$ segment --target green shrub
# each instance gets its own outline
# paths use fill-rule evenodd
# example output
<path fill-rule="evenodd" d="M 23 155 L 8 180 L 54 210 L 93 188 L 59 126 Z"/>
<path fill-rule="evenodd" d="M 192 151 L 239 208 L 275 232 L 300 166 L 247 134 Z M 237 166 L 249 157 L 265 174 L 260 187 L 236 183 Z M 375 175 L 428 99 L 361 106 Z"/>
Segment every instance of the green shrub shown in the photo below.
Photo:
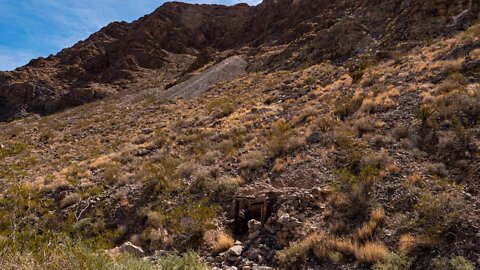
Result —
<path fill-rule="evenodd" d="M 342 120 L 344 120 L 348 117 L 352 115 L 359 110 L 363 103 L 363 97 L 354 97 L 351 95 L 347 95 L 347 96 L 340 98 L 335 101 L 334 108 L 334 114 Z"/>
<path fill-rule="evenodd" d="M 435 109 L 434 109 L 429 105 L 421 105 L 417 110 L 415 114 L 418 119 L 421 120 L 422 125 L 426 125 L 431 116 L 435 113 Z"/>
<path fill-rule="evenodd" d="M 286 155 L 291 153 L 298 148 L 303 144 L 303 140 L 296 136 L 294 131 L 284 120 L 280 120 L 273 124 L 270 132 L 267 138 L 267 142 L 268 146 L 270 152 L 273 157 L 277 157 L 282 155 Z"/>
<path fill-rule="evenodd" d="M 147 270 L 174 270 L 172 269 L 199 270 L 208 269 L 206 265 L 197 254 L 193 252 L 189 252 L 182 255 L 173 254 L 162 257 L 160 257 L 157 264 L 123 254 L 117 255 L 113 257 L 107 254 L 102 247 L 79 241 L 75 241 L 65 236 L 58 235 L 48 240 L 50 241 L 37 250 L 27 250 L 13 249 L 9 247 L 1 249 L 0 263 L 2 269 L 11 270 L 38 270 L 42 269 L 55 270 Z"/>
<path fill-rule="evenodd" d="M 9 144 L 8 144 L 2 148 L 0 148 L 0 161 L 6 158 L 7 157 L 15 156 L 19 154 L 25 150 L 30 146 L 27 144 L 16 142 L 17 143 Z"/>
<path fill-rule="evenodd" d="M 208 267 L 195 252 L 190 251 L 182 255 L 174 254 L 168 255 L 160 259 L 159 265 L 162 270 L 205 270 L 209 269 Z"/>
<path fill-rule="evenodd" d="M 435 237 L 443 234 L 461 221 L 463 217 L 462 213 L 466 212 L 466 204 L 461 196 L 458 192 L 454 191 L 449 192 L 445 191 L 435 194 L 425 191 L 420 197 L 419 201 L 415 206 L 415 208 L 418 212 L 419 216 L 415 224 L 417 226 L 422 228 L 431 236 Z"/>
<path fill-rule="evenodd" d="M 475 266 L 470 261 L 465 258 L 461 256 L 455 256 L 450 259 L 449 262 L 452 268 L 452 270 L 474 270 L 475 268 Z"/>
<path fill-rule="evenodd" d="M 394 253 L 390 253 L 386 260 L 382 262 L 378 262 L 373 265 L 372 270 L 408 270 L 411 268 L 412 264 L 412 260 L 409 258 L 405 256 Z"/>
<path fill-rule="evenodd" d="M 211 223 L 216 216 L 217 212 L 217 207 L 210 205 L 207 199 L 204 198 L 199 201 L 190 200 L 183 204 L 167 211 L 159 211 L 162 213 L 160 221 L 161 225 L 173 232 L 182 235 L 191 234 L 195 235 L 196 234 L 200 235 L 207 230 L 212 228 L 212 223 Z"/>
<path fill-rule="evenodd" d="M 141 172 L 142 178 L 145 183 L 149 188 L 151 190 L 157 192 L 168 192 L 178 187 L 179 183 L 179 173 L 177 169 L 179 162 L 175 159 L 171 157 L 166 157 L 158 160 L 149 162 L 144 165 Z"/>
<path fill-rule="evenodd" d="M 224 117 L 228 116 L 233 113 L 236 109 L 236 104 L 229 98 L 220 98 L 211 101 L 207 103 L 206 108 L 209 113 L 215 113 L 217 117 L 221 118 Z"/>
<path fill-rule="evenodd" d="M 469 261 L 463 257 L 461 256 L 456 256 L 449 259 L 444 257 L 438 257 L 433 259 L 430 264 L 431 269 L 442 270 L 474 270 L 475 266 Z"/>

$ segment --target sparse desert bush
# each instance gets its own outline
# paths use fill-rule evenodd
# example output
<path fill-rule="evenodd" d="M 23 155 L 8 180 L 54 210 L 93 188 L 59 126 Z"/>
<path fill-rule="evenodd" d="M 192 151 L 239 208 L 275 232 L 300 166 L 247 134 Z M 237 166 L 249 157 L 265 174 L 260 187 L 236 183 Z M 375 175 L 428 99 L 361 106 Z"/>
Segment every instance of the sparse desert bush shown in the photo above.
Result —
<path fill-rule="evenodd" d="M 362 55 L 359 62 L 354 63 L 350 64 L 348 68 L 349 70 L 349 75 L 352 79 L 352 83 L 357 83 L 361 81 L 364 75 L 368 70 L 372 66 L 376 65 L 377 61 L 370 56 L 368 55 Z"/>
<path fill-rule="evenodd" d="M 156 192 L 169 191 L 177 187 L 179 183 L 178 162 L 177 160 L 171 157 L 165 157 L 158 160 L 150 161 L 144 164 L 140 172 L 140 177 L 145 183 L 149 190 Z"/>
<path fill-rule="evenodd" d="M 461 256 L 456 256 L 449 259 L 444 257 L 438 257 L 433 259 L 430 264 L 431 269 L 442 270 L 472 270 L 476 269 L 473 263 Z"/>
<path fill-rule="evenodd" d="M 459 35 L 459 38 L 462 40 L 472 40 L 479 36 L 480 34 L 480 23 L 476 23 L 463 32 L 462 31 Z"/>
<path fill-rule="evenodd" d="M 397 104 L 388 93 L 384 93 L 386 94 L 381 94 L 375 97 L 365 98 L 362 103 L 361 107 L 362 111 L 372 114 L 373 113 L 379 112 L 383 112 L 391 109 L 398 105 Z"/>
<path fill-rule="evenodd" d="M 182 255 L 174 254 L 168 255 L 160 259 L 159 265 L 160 265 L 159 269 L 166 270 L 188 269 L 195 270 L 206 270 L 210 268 L 207 265 L 196 253 L 190 251 Z"/>
<path fill-rule="evenodd" d="M 220 191 L 227 192 L 234 192 L 236 188 L 240 186 L 244 183 L 244 179 L 242 177 L 238 176 L 222 176 L 218 181 L 218 185 L 216 189 Z"/>
<path fill-rule="evenodd" d="M 443 65 L 443 72 L 447 74 L 450 74 L 459 72 L 462 68 L 464 60 L 462 59 L 456 59 L 454 60 L 449 60 L 444 62 Z"/>
<path fill-rule="evenodd" d="M 317 119 L 316 119 L 314 123 L 315 129 L 319 128 L 318 129 L 318 130 L 325 133 L 331 131 L 335 126 L 339 125 L 339 121 L 334 118 L 329 116 L 322 116 Z"/>
<path fill-rule="evenodd" d="M 457 89 L 461 87 L 461 85 L 457 82 L 451 78 L 448 78 L 445 80 L 437 86 L 436 91 L 437 94 L 447 94 L 452 92 L 452 91 Z M 433 97 L 432 98 L 429 103 L 433 103 L 435 100 Z"/>
<path fill-rule="evenodd" d="M 433 237 L 440 236 L 448 231 L 454 226 L 459 224 L 463 218 L 464 213 L 468 212 L 466 209 L 468 204 L 463 199 L 461 195 L 458 191 L 455 190 L 451 191 L 444 191 L 437 194 L 433 194 L 427 191 L 423 192 L 418 203 L 414 206 L 418 212 L 419 216 L 415 224 L 417 226 L 424 229 L 427 234 Z"/>
<path fill-rule="evenodd" d="M 353 128 L 359 138 L 363 137 L 363 135 L 373 131 L 375 130 L 375 125 L 374 120 L 368 117 L 362 117 L 364 118 L 357 119 L 353 124 Z"/>
<path fill-rule="evenodd" d="M 3 269 L 34 270 L 40 269 L 63 270 L 75 270 L 79 269 L 92 270 L 132 270 L 136 269 L 147 270 L 161 269 L 161 268 L 146 261 L 140 260 L 123 254 L 113 258 L 108 255 L 102 249 L 93 247 L 87 243 L 77 242 L 64 237 L 61 241 L 56 240 L 38 250 L 30 251 L 25 251 L 8 249 L 4 249 L 0 258 L 0 263 Z"/>
<path fill-rule="evenodd" d="M 420 120 L 421 120 L 422 125 L 426 125 L 431 116 L 435 113 L 435 109 L 431 107 L 433 106 L 427 105 L 423 105 L 419 107 L 415 113 L 415 116 Z"/>
<path fill-rule="evenodd" d="M 435 109 L 438 113 L 436 116 L 436 120 L 441 123 L 451 123 L 459 125 L 465 128 L 470 128 L 478 124 L 480 117 L 480 87 L 473 87 L 468 89 L 455 91 L 447 95 L 438 96 L 435 105 Z"/>
<path fill-rule="evenodd" d="M 103 177 L 105 182 L 111 185 L 118 183 L 122 175 L 122 173 L 120 165 L 116 163 L 112 162 L 105 167 Z"/>
<path fill-rule="evenodd" d="M 394 253 L 390 253 L 384 261 L 378 262 L 373 265 L 372 270 L 410 270 L 410 269 L 412 265 L 412 259 L 402 255 Z"/>
<path fill-rule="evenodd" d="M 355 236 L 357 240 L 362 240 L 370 238 L 374 233 L 377 228 L 381 222 L 385 217 L 385 212 L 381 209 L 374 209 L 376 210 L 372 210 L 369 221 L 362 226 L 362 227 L 358 229 Z"/>
<path fill-rule="evenodd" d="M 399 140 L 404 139 L 408 137 L 410 132 L 409 127 L 408 125 L 398 124 L 400 125 L 396 125 L 394 129 L 393 128 L 392 133 L 395 139 Z"/>
<path fill-rule="evenodd" d="M 455 256 L 450 259 L 449 262 L 452 268 L 452 270 L 474 270 L 475 267 L 472 262 L 461 256 Z"/>
<path fill-rule="evenodd" d="M 260 151 L 251 151 L 242 157 L 240 166 L 245 169 L 252 170 L 257 170 L 262 167 L 266 164 L 266 158 L 264 154 Z"/>
<path fill-rule="evenodd" d="M 300 242 L 291 244 L 290 246 L 276 253 L 276 259 L 284 265 L 288 265 L 298 263 L 303 261 L 306 257 L 310 255 L 314 246 L 319 239 L 324 237 L 323 235 L 313 234 L 308 236 Z"/>
<path fill-rule="evenodd" d="M 354 97 L 353 95 L 348 95 L 343 97 L 336 100 L 334 106 L 334 114 L 342 120 L 344 120 L 358 111 L 362 105 L 363 101 L 363 97 L 361 96 Z"/>
<path fill-rule="evenodd" d="M 376 153 L 370 154 L 364 157 L 362 161 L 363 168 L 365 174 L 369 168 L 373 168 L 378 170 L 382 170 L 386 168 L 388 164 L 392 164 L 394 160 L 393 159 L 386 150 L 383 150 Z"/>
<path fill-rule="evenodd" d="M 212 222 L 216 215 L 218 210 L 216 206 L 210 204 L 206 198 L 199 201 L 191 200 L 184 204 L 162 212 L 162 218 L 160 224 L 165 228 L 175 233 L 182 235 L 186 234 L 191 235 L 203 235 L 204 232 L 212 227 Z"/>
<path fill-rule="evenodd" d="M 370 139 L 370 144 L 374 147 L 378 149 L 388 146 L 394 143 L 394 139 L 392 137 L 388 135 L 383 135 L 379 134 L 374 136 Z"/>
<path fill-rule="evenodd" d="M 45 129 L 47 130 L 42 131 L 39 138 L 40 142 L 45 143 L 50 143 L 53 138 L 54 138 L 54 134 L 52 130 L 50 129 Z"/>
<path fill-rule="evenodd" d="M 426 167 L 427 171 L 432 175 L 434 175 L 442 177 L 446 177 L 448 174 L 448 172 L 445 165 L 442 163 L 429 163 L 431 164 L 427 164 Z"/>
<path fill-rule="evenodd" d="M 65 208 L 73 205 L 77 203 L 81 200 L 81 196 L 77 193 L 73 193 L 66 195 L 60 202 L 60 208 Z"/>
<path fill-rule="evenodd" d="M 372 263 L 386 260 L 389 253 L 387 248 L 383 244 L 374 242 L 367 242 L 363 244 L 359 244 L 349 239 L 335 238 L 322 233 L 315 233 L 308 236 L 304 239 L 298 242 L 292 244 L 288 247 L 277 253 L 276 258 L 278 261 L 284 265 L 292 265 L 304 262 L 307 258 L 313 254 L 316 258 L 322 261 L 328 260 L 332 260 L 337 263 L 342 257 L 341 255 L 353 255 L 358 261 L 363 262 Z"/>
<path fill-rule="evenodd" d="M 368 242 L 363 245 L 358 247 L 357 247 L 354 254 L 358 261 L 363 262 L 374 263 L 379 261 L 383 261 L 387 259 L 389 254 L 388 250 L 384 244 L 372 242 Z"/>
<path fill-rule="evenodd" d="M 26 150 L 29 146 L 26 144 L 18 142 L 14 142 L 14 143 L 7 144 L 0 148 L 0 161 L 6 158 L 7 157 L 15 156 L 21 153 Z"/>
<path fill-rule="evenodd" d="M 208 112 L 217 114 L 215 115 L 220 118 L 228 116 L 233 113 L 236 109 L 236 104 L 229 98 L 220 98 L 211 101 L 207 103 L 206 108 Z"/>
<path fill-rule="evenodd" d="M 267 137 L 268 148 L 272 156 L 276 157 L 289 154 L 304 144 L 304 140 L 297 136 L 292 128 L 282 120 L 280 120 L 273 124 L 271 129 Z"/>

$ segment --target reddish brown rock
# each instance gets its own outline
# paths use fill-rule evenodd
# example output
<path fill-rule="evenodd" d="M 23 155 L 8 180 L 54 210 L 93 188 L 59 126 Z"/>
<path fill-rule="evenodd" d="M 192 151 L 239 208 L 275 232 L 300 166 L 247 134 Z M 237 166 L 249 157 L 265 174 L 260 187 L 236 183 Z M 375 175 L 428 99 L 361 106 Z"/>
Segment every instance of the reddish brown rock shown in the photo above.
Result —
<path fill-rule="evenodd" d="M 33 113 L 48 114 L 57 110 L 95 100 L 117 92 L 136 88 L 131 84 L 142 78 L 154 77 L 174 79 L 181 75 L 199 68 L 210 60 L 224 57 L 215 54 L 231 49 L 230 54 L 247 53 L 252 58 L 251 69 L 262 69 L 291 68 L 306 62 L 318 62 L 329 60 L 341 63 L 359 54 L 372 54 L 379 50 L 393 49 L 399 42 L 413 42 L 451 34 L 470 25 L 479 15 L 478 1 L 472 0 L 390 0 L 384 1 L 372 0 L 339 1 L 333 0 L 267 0 L 255 7 L 242 4 L 229 7 L 218 5 L 195 5 L 179 3 L 166 3 L 152 13 L 132 23 L 118 22 L 112 23 L 86 39 L 54 56 L 32 60 L 28 65 L 11 72 L 0 73 L 0 122 Z M 172 53 L 199 57 L 190 68 L 180 65 L 179 61 L 171 59 Z M 277 45 L 287 45 L 285 49 L 266 57 L 260 57 L 261 51 Z"/>

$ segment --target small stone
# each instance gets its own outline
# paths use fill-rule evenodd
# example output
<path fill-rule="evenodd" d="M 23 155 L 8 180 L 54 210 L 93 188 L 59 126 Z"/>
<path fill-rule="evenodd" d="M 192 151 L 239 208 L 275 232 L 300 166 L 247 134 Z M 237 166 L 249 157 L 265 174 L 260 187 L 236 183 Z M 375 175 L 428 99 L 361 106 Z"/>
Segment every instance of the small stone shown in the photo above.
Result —
<path fill-rule="evenodd" d="M 146 156 L 150 154 L 151 152 L 151 150 L 146 149 L 142 149 L 138 151 L 135 155 L 135 156 L 140 157 Z"/>
<path fill-rule="evenodd" d="M 250 234 L 248 238 L 250 239 L 248 240 L 253 240 L 257 238 L 260 234 L 260 230 L 256 230 L 256 231 Z"/>
<path fill-rule="evenodd" d="M 262 226 L 261 222 L 260 222 L 256 220 L 252 219 L 248 221 L 248 225 L 249 231 L 254 231 L 258 230 Z"/>
<path fill-rule="evenodd" d="M 321 140 L 322 136 L 320 132 L 313 132 L 313 133 L 309 135 L 306 139 L 306 142 L 310 144 L 312 144 L 319 143 Z"/>
<path fill-rule="evenodd" d="M 273 270 L 273 268 L 265 266 L 256 266 L 252 267 L 252 270 Z"/>
<path fill-rule="evenodd" d="M 293 228 L 301 226 L 303 223 L 298 220 L 294 218 L 291 219 L 284 223 L 284 226 L 287 228 Z"/>
<path fill-rule="evenodd" d="M 236 257 L 241 256 L 242 253 L 244 249 L 244 247 L 240 245 L 236 245 L 232 247 L 228 250 L 228 253 L 229 255 L 238 256 Z"/>
<path fill-rule="evenodd" d="M 285 213 L 281 215 L 277 221 L 278 223 L 283 224 L 290 220 L 290 215 L 286 213 Z"/>

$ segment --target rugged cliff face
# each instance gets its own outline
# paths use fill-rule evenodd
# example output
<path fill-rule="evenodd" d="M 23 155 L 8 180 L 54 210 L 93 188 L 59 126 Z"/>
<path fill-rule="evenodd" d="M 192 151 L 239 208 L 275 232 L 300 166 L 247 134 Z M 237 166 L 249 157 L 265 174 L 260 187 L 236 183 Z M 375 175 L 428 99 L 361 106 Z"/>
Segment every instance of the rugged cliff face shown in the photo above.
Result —
<path fill-rule="evenodd" d="M 269 57 L 261 57 L 259 61 L 252 61 L 252 69 L 265 69 L 292 68 L 305 63 L 316 63 L 326 60 L 343 63 L 359 53 L 386 57 L 400 45 L 407 46 L 443 35 L 449 35 L 470 25 L 478 16 L 478 2 L 474 0 L 456 0 L 452 1 L 436 0 L 423 1 L 415 0 L 396 0 L 380 1 L 364 0 L 346 1 L 324 0 L 267 0 L 255 7 L 242 4 L 230 7 L 217 5 L 194 5 L 179 3 L 166 3 L 152 13 L 132 23 L 118 22 L 110 24 L 85 40 L 53 56 L 33 60 L 27 65 L 14 71 L 0 73 L 0 120 L 8 120 L 34 113 L 45 114 L 101 98 L 120 91 L 131 90 L 138 87 L 135 82 L 152 75 L 170 82 L 187 71 L 201 67 L 204 62 L 195 60 L 190 67 L 186 58 L 179 65 L 178 54 L 210 60 L 215 59 L 219 52 L 230 51 L 230 54 L 247 54 L 255 58 L 263 50 L 272 51 Z M 172 60 L 172 54 L 176 54 L 178 59 Z M 153 85 L 159 88 L 165 84 Z"/>

